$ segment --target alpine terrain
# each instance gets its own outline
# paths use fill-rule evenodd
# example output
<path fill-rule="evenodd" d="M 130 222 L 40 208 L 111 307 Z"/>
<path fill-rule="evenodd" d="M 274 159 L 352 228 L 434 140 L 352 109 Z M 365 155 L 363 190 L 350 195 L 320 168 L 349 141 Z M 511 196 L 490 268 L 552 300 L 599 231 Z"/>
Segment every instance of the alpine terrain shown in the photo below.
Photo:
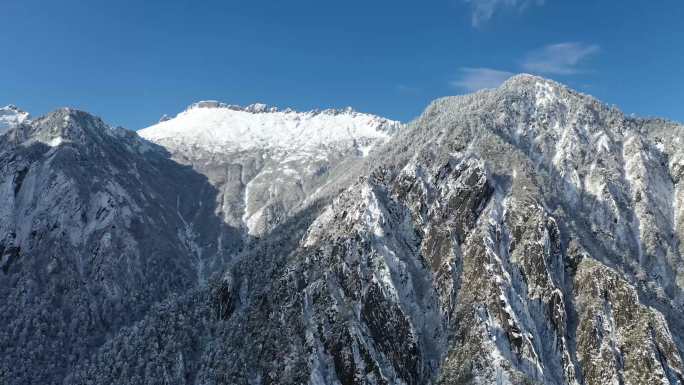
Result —
<path fill-rule="evenodd" d="M 258 104 L 243 107 L 205 100 L 138 132 L 112 127 L 88 113 L 66 108 L 35 118 L 13 106 L 0 109 L 0 334 L 0 384 L 307 384 L 311 385 L 414 384 L 666 385 L 684 383 L 684 126 L 664 120 L 635 118 L 558 83 L 531 75 L 517 75 L 498 88 L 433 101 L 417 119 L 406 124 L 348 109 L 301 112 Z"/>

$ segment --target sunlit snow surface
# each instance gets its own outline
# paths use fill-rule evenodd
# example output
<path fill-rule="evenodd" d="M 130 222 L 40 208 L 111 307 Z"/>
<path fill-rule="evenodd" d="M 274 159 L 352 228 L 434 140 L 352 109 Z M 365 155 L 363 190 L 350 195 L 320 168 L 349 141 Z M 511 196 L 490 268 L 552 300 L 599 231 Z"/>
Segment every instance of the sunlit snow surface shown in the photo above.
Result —
<path fill-rule="evenodd" d="M 198 102 L 175 117 L 139 131 L 140 136 L 152 141 L 185 146 L 199 146 L 206 150 L 214 151 L 235 150 L 246 150 L 258 148 L 275 148 L 305 150 L 333 144 L 337 142 L 349 142 L 358 141 L 358 150 L 364 154 L 368 153 L 367 140 L 386 139 L 400 123 L 368 114 L 356 112 L 350 109 L 297 112 L 290 110 L 279 111 L 260 104 L 252 105 L 244 108 L 212 102 Z"/>

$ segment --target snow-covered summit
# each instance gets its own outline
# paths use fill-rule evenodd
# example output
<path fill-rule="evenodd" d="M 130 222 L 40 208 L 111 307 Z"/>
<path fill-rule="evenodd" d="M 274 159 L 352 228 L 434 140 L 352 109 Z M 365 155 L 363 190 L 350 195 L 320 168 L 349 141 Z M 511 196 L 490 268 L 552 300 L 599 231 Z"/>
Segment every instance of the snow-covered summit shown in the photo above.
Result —
<path fill-rule="evenodd" d="M 7 140 L 13 143 L 27 146 L 36 143 L 42 143 L 51 147 L 56 147 L 67 143 L 78 144 L 93 148 L 93 144 L 103 144 L 114 140 L 120 141 L 131 148 L 136 148 L 143 152 L 150 149 L 148 142 L 139 138 L 134 132 L 121 127 L 113 127 L 104 122 L 101 118 L 84 111 L 66 107 L 62 107 L 38 117 L 27 118 L 28 114 L 24 113 L 9 126 L 6 130 L 17 126 L 16 121 L 24 124 L 11 132 L 8 136 Z"/>
<path fill-rule="evenodd" d="M 234 104 L 229 104 L 213 100 L 204 100 L 193 103 L 185 109 L 185 112 L 195 109 L 199 109 L 203 108 L 210 109 L 227 109 L 237 111 L 243 111 L 253 113 L 273 113 L 277 112 L 290 113 L 307 113 L 315 115 L 320 114 L 334 115 L 345 114 L 362 114 L 355 110 L 350 106 L 340 109 L 331 108 L 320 110 L 321 109 L 316 109 L 304 112 L 298 112 L 291 108 L 280 109 L 276 106 L 272 106 L 264 103 L 254 103 L 246 106 L 242 106 Z"/>
<path fill-rule="evenodd" d="M 0 108 L 0 134 L 2 134 L 11 128 L 16 126 L 29 119 L 30 115 L 26 112 L 20 109 L 14 105 L 10 104 L 10 105 Z"/>
<path fill-rule="evenodd" d="M 169 146 L 188 147 L 200 147 L 211 151 L 234 150 L 244 150 L 260 148 L 294 149 L 301 150 L 317 148 L 339 143 L 363 142 L 385 140 L 400 127 L 401 123 L 369 114 L 357 112 L 350 108 L 339 110 L 333 109 L 298 112 L 291 109 L 282 110 L 259 103 L 244 107 L 226 104 L 215 101 L 201 101 L 193 104 L 175 117 L 138 131 L 139 135 L 151 141 Z"/>

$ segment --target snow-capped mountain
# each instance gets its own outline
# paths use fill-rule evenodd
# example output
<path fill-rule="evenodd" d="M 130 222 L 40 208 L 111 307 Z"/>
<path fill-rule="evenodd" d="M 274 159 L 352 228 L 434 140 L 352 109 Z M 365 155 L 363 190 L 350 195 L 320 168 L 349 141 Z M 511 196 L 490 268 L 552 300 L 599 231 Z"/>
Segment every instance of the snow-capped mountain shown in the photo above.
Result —
<path fill-rule="evenodd" d="M 684 126 L 666 120 L 629 118 L 616 109 L 550 80 L 519 74 L 496 89 L 435 100 L 416 121 L 403 125 L 350 111 L 298 113 L 255 105 L 245 108 L 205 101 L 140 133 L 154 144 L 128 131 L 111 129 L 98 119 L 81 112 L 62 110 L 11 129 L 0 140 L 2 255 L 0 322 L 0 382 L 72 384 L 495 384 L 592 385 L 615 384 L 680 384 L 684 382 L 684 242 Z M 273 216 L 256 226 L 252 218 Z"/>
<path fill-rule="evenodd" d="M 13 105 L 10 105 L 0 108 L 0 136 L 4 133 L 10 128 L 14 127 L 29 119 L 30 118 L 29 114 Z"/>
<path fill-rule="evenodd" d="M 282 111 L 264 104 L 254 104 L 244 107 L 211 101 L 201 101 L 192 105 L 172 119 L 166 119 L 151 127 L 138 131 L 142 137 L 155 142 L 161 143 L 176 150 L 199 148 L 216 153 L 231 151 L 262 149 L 277 149 L 285 156 L 293 152 L 305 156 L 317 156 L 323 148 L 341 143 L 353 143 L 358 151 L 365 155 L 378 140 L 387 140 L 400 124 L 396 122 L 373 115 L 355 112 L 351 109 L 298 112 L 288 109 Z"/>
<path fill-rule="evenodd" d="M 356 112 L 351 109 L 298 112 L 288 109 L 282 111 L 262 104 L 255 104 L 243 107 L 211 101 L 202 101 L 192 105 L 172 119 L 167 119 L 137 132 L 140 136 L 168 149 L 177 161 L 191 165 L 206 176 L 221 192 L 218 203 L 221 214 L 230 225 L 245 228 L 248 235 L 261 236 L 299 209 L 304 199 L 315 200 L 330 180 L 330 176 L 353 169 L 352 163 L 366 156 L 375 147 L 385 142 L 402 127 L 400 123 L 368 114 Z M 344 170 L 336 169 L 344 164 Z"/>

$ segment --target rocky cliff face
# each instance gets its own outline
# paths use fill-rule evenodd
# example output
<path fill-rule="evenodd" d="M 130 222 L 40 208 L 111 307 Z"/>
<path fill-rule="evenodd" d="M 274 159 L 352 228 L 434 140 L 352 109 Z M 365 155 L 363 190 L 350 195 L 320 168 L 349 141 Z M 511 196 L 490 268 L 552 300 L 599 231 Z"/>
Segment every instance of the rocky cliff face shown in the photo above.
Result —
<path fill-rule="evenodd" d="M 78 357 L 50 380 L 56 383 L 315 384 L 677 384 L 684 382 L 684 326 L 682 286 L 683 195 L 681 181 L 684 168 L 683 126 L 663 121 L 628 118 L 617 110 L 556 83 L 528 75 L 515 76 L 498 89 L 437 100 L 417 120 L 395 132 L 377 152 L 371 152 L 340 181 L 329 176 L 343 191 L 299 199 L 297 208 L 250 240 L 244 226 L 227 226 L 241 231 L 247 247 L 222 260 L 222 272 L 201 285 L 179 273 L 179 286 L 160 291 L 137 319 L 130 318 L 92 344 L 91 355 Z M 48 266 L 43 252 L 12 259 Z M 25 273 L 13 262 L 4 278 Z M 104 279 L 118 284 L 129 277 L 103 274 Z M 132 136 L 130 147 L 151 146 Z M 60 341 L 50 333 L 34 341 Z M 228 217 L 212 208 L 224 227 Z M 132 151 L 146 158 L 154 150 Z M 198 173 L 208 173 L 195 162 L 190 162 Z M 19 303 L 18 310 L 41 308 Z M 207 224 L 196 236 L 215 228 Z M 20 317 L 15 312 L 6 318 L 11 322 Z M 213 197 L 230 194 L 219 188 Z M 24 356 L 16 359 L 34 368 Z M 45 213 L 51 219 L 61 209 Z"/>

